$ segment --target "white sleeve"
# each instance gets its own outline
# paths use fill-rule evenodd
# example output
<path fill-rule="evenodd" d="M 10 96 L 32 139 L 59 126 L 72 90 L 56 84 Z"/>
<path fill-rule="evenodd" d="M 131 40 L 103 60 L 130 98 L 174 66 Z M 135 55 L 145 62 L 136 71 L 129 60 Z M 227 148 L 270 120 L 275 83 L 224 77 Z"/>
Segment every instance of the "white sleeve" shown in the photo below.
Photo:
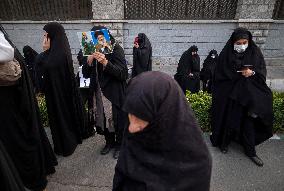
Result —
<path fill-rule="evenodd" d="M 10 44 L 5 38 L 4 34 L 0 31 L 0 62 L 10 61 L 13 60 L 14 56 L 14 49 Z"/>

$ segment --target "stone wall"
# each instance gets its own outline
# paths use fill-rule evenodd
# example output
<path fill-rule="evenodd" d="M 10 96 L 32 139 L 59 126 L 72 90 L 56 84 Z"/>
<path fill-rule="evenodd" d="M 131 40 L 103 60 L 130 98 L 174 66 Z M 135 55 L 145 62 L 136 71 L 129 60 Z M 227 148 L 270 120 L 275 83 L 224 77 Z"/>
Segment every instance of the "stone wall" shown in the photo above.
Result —
<path fill-rule="evenodd" d="M 276 0 L 238 0 L 238 5 L 236 13 L 236 19 L 263 19 L 272 18 L 274 8 Z"/>
<path fill-rule="evenodd" d="M 194 44 L 198 46 L 201 59 L 201 64 L 211 49 L 215 49 L 220 52 L 234 29 L 239 26 L 246 27 L 252 32 L 254 40 L 261 49 L 267 61 L 268 69 L 268 77 L 273 80 L 276 79 L 283 79 L 284 73 L 284 21 L 276 21 L 272 19 L 274 5 L 276 0 L 238 0 L 238 4 L 236 16 L 234 20 L 210 20 L 212 21 L 188 20 L 184 21 L 178 20 L 146 20 L 124 20 L 124 7 L 123 0 L 92 0 L 93 21 L 61 21 L 66 31 L 70 44 L 74 60 L 76 63 L 76 55 L 80 48 L 76 32 L 89 30 L 95 25 L 100 25 L 108 27 L 112 34 L 125 49 L 126 57 L 129 62 L 132 63 L 132 50 L 134 37 L 141 32 L 145 33 L 149 38 L 153 47 L 153 66 L 154 70 L 160 70 L 172 75 L 175 73 L 178 61 L 182 53 Z M 39 52 L 41 51 L 42 43 L 43 27 L 48 21 L 41 21 L 35 22 L 29 21 L 13 21 L 9 22 L 2 22 L 4 28 L 21 51 L 24 45 L 29 45 Z M 280 87 L 278 80 L 277 83 L 270 82 L 271 87 L 274 86 Z M 283 83 L 282 89 L 284 89 Z"/>
<path fill-rule="evenodd" d="M 93 16 L 94 19 L 113 19 L 120 20 L 124 19 L 124 1 L 122 0 L 92 0 L 92 4 Z"/>
<path fill-rule="evenodd" d="M 208 54 L 210 50 L 214 49 L 220 52 L 229 38 L 233 30 L 235 29 L 237 24 L 233 22 L 229 23 L 191 23 L 187 22 L 181 23 L 158 23 L 145 21 L 145 23 L 130 23 L 124 24 L 123 30 L 124 38 L 124 47 L 127 60 L 132 63 L 133 40 L 140 33 L 145 33 L 151 42 L 153 51 L 153 66 L 154 70 L 161 70 L 172 75 L 175 73 L 178 61 L 183 52 L 193 45 L 197 45 L 199 49 L 199 54 L 201 58 L 201 63 Z"/>
<path fill-rule="evenodd" d="M 269 33 L 268 34 L 265 45 L 264 50 L 264 55 L 266 58 L 270 58 L 274 59 L 283 58 L 284 56 L 284 22 L 280 22 L 278 23 L 274 23 L 270 25 Z M 284 61 L 283 64 L 284 66 Z"/>
<path fill-rule="evenodd" d="M 18 49 L 22 52 L 23 46 L 28 45 L 38 52 L 42 52 L 42 41 L 44 32 L 43 27 L 47 22 L 10 22 L 6 22 L 2 24 L 4 28 L 7 32 L 12 41 L 14 42 Z M 121 45 L 123 41 L 122 23 L 94 23 L 90 21 L 78 21 L 76 22 L 61 22 L 65 30 L 70 45 L 73 58 L 74 62 L 77 62 L 76 57 L 80 49 L 80 45 L 78 37 L 76 32 L 88 31 L 95 25 L 99 25 L 108 27 L 112 34 L 117 40 Z"/>

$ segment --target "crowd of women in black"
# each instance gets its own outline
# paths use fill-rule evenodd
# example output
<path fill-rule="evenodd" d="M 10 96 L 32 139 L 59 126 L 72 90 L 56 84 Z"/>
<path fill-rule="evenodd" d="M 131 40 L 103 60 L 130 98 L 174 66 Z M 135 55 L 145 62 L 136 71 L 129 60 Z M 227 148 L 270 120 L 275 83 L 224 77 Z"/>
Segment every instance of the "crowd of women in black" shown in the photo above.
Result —
<path fill-rule="evenodd" d="M 255 146 L 272 137 L 272 99 L 270 90 L 265 83 L 266 77 L 265 63 L 260 50 L 255 44 L 249 31 L 240 27 L 235 30 L 218 57 L 216 49 L 211 51 L 205 60 L 201 72 L 197 46 L 192 46 L 182 54 L 174 79 L 163 72 L 146 72 L 152 70 L 152 48 L 148 37 L 142 32 L 134 40 L 132 79 L 128 82 L 128 70 L 123 49 L 110 33 L 113 52 L 107 55 L 97 52 L 86 58 L 79 52 L 78 60 L 83 69 L 83 76 L 90 79 L 90 87 L 86 94 L 88 111 L 86 111 L 74 72 L 72 57 L 69 43 L 63 26 L 55 22 L 44 25 L 43 52 L 39 54 L 26 45 L 23 50 L 25 58 L 23 58 L 2 27 L 0 34 L 0 105 L 0 189 L 4 191 L 15 191 L 28 189 L 38 191 L 45 190 L 47 183 L 47 176 L 54 173 L 57 160 L 55 155 L 70 156 L 84 139 L 91 137 L 96 132 L 104 136 L 106 144 L 101 151 L 101 155 L 108 154 L 114 147 L 113 158 L 118 159 L 113 182 L 113 191 L 128 190 L 209 190 L 212 164 L 211 156 L 203 139 L 201 130 L 184 95 L 188 89 L 192 93 L 200 91 L 200 79 L 204 90 L 212 94 L 212 134 L 210 138 L 213 145 L 219 147 L 223 153 L 227 153 L 230 141 L 236 141 L 243 145 L 245 153 L 256 165 L 262 166 L 264 162 L 256 155 Z M 45 97 L 54 150 L 50 144 L 41 121 L 35 93 L 43 93 Z M 95 31 L 107 28 L 100 26 L 95 26 L 90 30 Z M 7 78 L 7 72 L 13 73 L 12 77 Z"/>

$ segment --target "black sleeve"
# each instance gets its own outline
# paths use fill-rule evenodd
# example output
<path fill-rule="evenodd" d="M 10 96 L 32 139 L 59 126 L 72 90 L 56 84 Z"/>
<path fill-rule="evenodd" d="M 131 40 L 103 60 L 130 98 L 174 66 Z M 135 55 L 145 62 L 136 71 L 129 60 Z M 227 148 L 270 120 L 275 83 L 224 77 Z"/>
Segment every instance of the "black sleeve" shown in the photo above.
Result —
<path fill-rule="evenodd" d="M 82 73 L 84 78 L 90 78 L 91 76 L 92 68 L 93 70 L 94 66 L 89 66 L 86 60 L 84 63 L 83 61 L 82 69 Z"/>
<path fill-rule="evenodd" d="M 113 76 L 119 80 L 121 80 L 122 81 L 127 79 L 128 73 L 127 67 L 125 63 L 116 64 L 118 63 L 116 62 L 122 62 L 120 61 L 115 59 L 111 61 L 109 61 L 104 70 L 104 72 L 105 72 Z"/>
<path fill-rule="evenodd" d="M 128 70 L 124 54 L 123 49 L 117 44 L 112 54 L 108 60 L 108 63 L 105 68 L 104 71 L 117 79 L 123 81 L 127 79 L 128 77 Z"/>

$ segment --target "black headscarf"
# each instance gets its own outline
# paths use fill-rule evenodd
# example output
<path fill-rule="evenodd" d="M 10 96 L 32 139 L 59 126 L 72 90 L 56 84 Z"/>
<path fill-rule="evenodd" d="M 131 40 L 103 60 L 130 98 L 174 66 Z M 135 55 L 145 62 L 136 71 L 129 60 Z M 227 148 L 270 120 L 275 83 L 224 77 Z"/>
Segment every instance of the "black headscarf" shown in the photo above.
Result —
<path fill-rule="evenodd" d="M 26 64 L 29 70 L 33 70 L 33 67 L 35 59 L 38 54 L 38 53 L 29 46 L 24 46 L 23 51 L 25 59 Z"/>
<path fill-rule="evenodd" d="M 254 71 L 255 71 L 263 78 L 264 82 L 266 78 L 266 72 L 265 63 L 263 57 L 263 56 L 260 50 L 252 39 L 252 35 L 247 29 L 243 28 L 237 28 L 232 34 L 230 38 L 223 49 L 220 54 L 218 63 L 216 67 L 215 80 L 218 81 L 231 79 L 236 78 L 240 75 L 236 72 L 236 71 L 240 69 L 243 65 L 253 65 Z M 245 52 L 240 54 L 235 51 L 234 50 L 234 44 L 237 40 L 248 37 L 249 36 L 249 42 L 248 47 Z M 243 59 L 237 59 L 241 57 Z M 242 60 L 241 62 L 239 61 Z"/>
<path fill-rule="evenodd" d="M 5 35 L 6 39 L 15 50 L 15 58 L 20 64 L 22 71 L 21 77 L 17 86 L 5 87 L 0 87 L 0 116 L 1 114 L 0 123 L 0 138 L 7 151 L 14 163 L 25 186 L 30 189 L 37 191 L 38 190 L 43 190 L 47 184 L 46 175 L 50 174 L 55 172 L 54 166 L 57 165 L 57 161 L 47 137 L 41 121 L 38 105 L 33 91 L 33 87 L 30 79 L 29 74 L 24 62 L 24 59 L 14 44 L 9 39 L 3 27 L 0 24 L 0 29 Z"/>
<path fill-rule="evenodd" d="M 150 42 L 147 36 L 143 33 L 139 33 L 138 36 L 138 40 L 139 48 L 133 48 L 133 64 L 132 77 L 134 77 L 143 72 L 152 70 L 152 47 Z"/>
<path fill-rule="evenodd" d="M 113 186 L 113 191 L 126 190 L 187 190 L 204 191 L 209 190 L 211 171 L 211 158 L 192 110 L 188 104 L 185 97 L 175 81 L 169 75 L 159 72 L 145 72 L 130 81 L 127 91 L 126 99 L 123 108 L 125 112 L 133 114 L 139 118 L 149 122 L 149 124 L 143 131 L 132 134 L 126 131 L 124 140 L 116 168 Z"/>
<path fill-rule="evenodd" d="M 266 140 L 272 136 L 273 113 L 272 110 L 272 95 L 271 91 L 266 84 L 266 67 L 263 55 L 252 39 L 252 35 L 247 29 L 241 28 L 237 28 L 232 34 L 219 56 L 217 64 L 215 69 L 213 82 L 212 103 L 212 129 L 213 133 L 211 137 L 211 140 L 214 146 L 220 144 L 222 131 L 223 131 L 225 118 L 229 114 L 234 112 L 232 111 L 228 111 L 228 106 L 233 100 L 242 107 L 246 108 L 248 112 L 256 114 L 258 116 L 259 122 L 258 127 L 255 129 L 256 133 L 256 139 L 255 141 L 256 145 Z M 237 53 L 234 49 L 234 42 L 239 39 L 246 38 L 247 34 L 249 36 L 248 47 L 243 53 Z M 236 72 L 241 69 L 245 65 L 252 65 L 251 69 L 255 71 L 255 75 L 247 78 Z M 231 126 L 236 125 L 235 121 Z"/>

